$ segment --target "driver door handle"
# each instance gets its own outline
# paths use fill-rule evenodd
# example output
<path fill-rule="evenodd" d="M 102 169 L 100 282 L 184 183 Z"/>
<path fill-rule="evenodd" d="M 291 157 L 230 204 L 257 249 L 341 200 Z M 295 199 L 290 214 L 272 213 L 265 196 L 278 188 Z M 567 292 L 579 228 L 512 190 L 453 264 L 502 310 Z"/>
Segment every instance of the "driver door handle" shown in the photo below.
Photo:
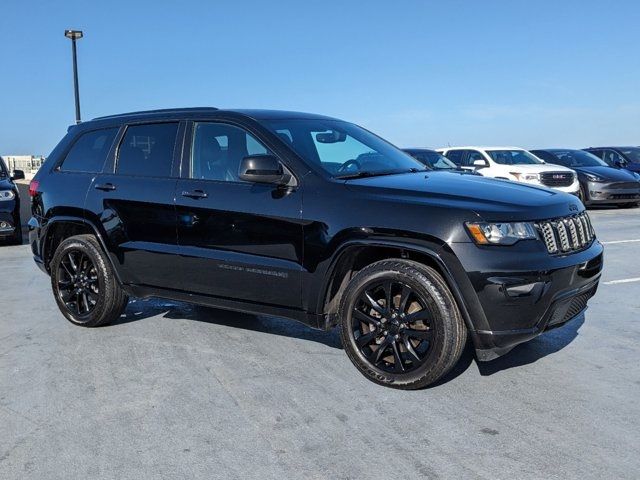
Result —
<path fill-rule="evenodd" d="M 95 189 L 105 191 L 112 191 L 116 190 L 116 186 L 111 183 L 106 183 L 104 184 L 97 184 L 95 185 Z"/>
<path fill-rule="evenodd" d="M 188 191 L 184 191 L 180 194 L 184 197 L 186 197 L 196 199 L 203 199 L 208 197 L 208 195 L 205 191 L 196 189 L 198 190 Z"/>

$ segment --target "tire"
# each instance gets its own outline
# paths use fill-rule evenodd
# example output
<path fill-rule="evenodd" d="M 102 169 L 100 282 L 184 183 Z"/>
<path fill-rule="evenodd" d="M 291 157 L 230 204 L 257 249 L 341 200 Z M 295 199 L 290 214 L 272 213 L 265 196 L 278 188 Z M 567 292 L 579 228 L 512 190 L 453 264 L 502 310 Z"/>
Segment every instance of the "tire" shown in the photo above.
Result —
<path fill-rule="evenodd" d="M 578 197 L 586 208 L 587 205 L 587 197 L 583 186 L 581 185 L 580 185 L 578 193 Z"/>
<path fill-rule="evenodd" d="M 348 284 L 342 297 L 339 309 L 341 339 L 348 357 L 360 372 L 371 381 L 389 387 L 408 390 L 422 388 L 435 383 L 452 369 L 460 358 L 467 340 L 467 330 L 455 300 L 446 283 L 437 271 L 418 262 L 396 259 L 376 262 L 359 271 Z M 387 298 L 391 299 L 391 312 L 387 307 Z"/>
<path fill-rule="evenodd" d="M 110 323 L 118 319 L 125 309 L 129 299 L 118 283 L 106 256 L 94 236 L 90 235 L 78 235 L 64 240 L 58 247 L 50 264 L 52 289 L 55 299 L 62 314 L 73 324 L 86 327 L 96 327 Z"/>

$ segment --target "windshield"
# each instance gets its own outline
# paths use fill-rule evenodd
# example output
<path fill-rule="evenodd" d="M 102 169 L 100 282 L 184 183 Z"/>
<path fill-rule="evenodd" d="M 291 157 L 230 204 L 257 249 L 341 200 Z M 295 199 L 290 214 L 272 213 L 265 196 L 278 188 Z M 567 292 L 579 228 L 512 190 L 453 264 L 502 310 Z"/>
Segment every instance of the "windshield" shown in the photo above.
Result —
<path fill-rule="evenodd" d="M 608 166 L 608 164 L 594 155 L 584 151 L 578 150 L 554 150 L 549 152 L 551 154 L 558 160 L 555 163 L 571 168 L 572 167 L 585 167 Z"/>
<path fill-rule="evenodd" d="M 451 161 L 441 154 L 437 152 L 433 151 L 408 151 L 411 155 L 423 164 L 427 166 L 428 168 L 438 170 L 442 169 L 449 170 L 453 169 L 456 170 L 457 166 Z"/>
<path fill-rule="evenodd" d="M 545 163 L 536 157 L 528 152 L 523 150 L 487 150 L 486 153 L 491 157 L 493 161 L 499 164 L 506 165 L 538 164 Z"/>
<path fill-rule="evenodd" d="M 640 147 L 628 147 L 630 148 L 625 148 L 619 150 L 626 156 L 626 158 L 632 163 L 640 163 Z"/>
<path fill-rule="evenodd" d="M 280 119 L 276 120 L 264 120 L 263 124 L 287 143 L 305 160 L 320 167 L 335 178 L 343 178 L 359 176 L 376 175 L 424 170 L 424 166 L 407 154 L 373 134 L 358 126 L 350 123 L 336 120 L 312 119 Z"/>

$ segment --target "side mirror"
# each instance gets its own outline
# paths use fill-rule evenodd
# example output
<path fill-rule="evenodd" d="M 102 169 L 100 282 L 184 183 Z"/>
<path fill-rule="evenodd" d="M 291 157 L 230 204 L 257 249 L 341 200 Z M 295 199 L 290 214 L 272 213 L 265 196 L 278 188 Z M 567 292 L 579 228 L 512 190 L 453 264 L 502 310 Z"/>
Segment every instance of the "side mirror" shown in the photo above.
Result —
<path fill-rule="evenodd" d="M 11 179 L 14 180 L 21 180 L 25 179 L 25 175 L 24 171 L 20 170 L 14 170 L 11 176 Z"/>
<path fill-rule="evenodd" d="M 472 165 L 477 168 L 483 168 L 488 166 L 487 162 L 486 160 L 478 159 L 473 161 Z"/>
<path fill-rule="evenodd" d="M 251 155 L 243 158 L 240 165 L 239 172 L 239 178 L 244 181 L 257 183 L 280 184 L 286 183 L 286 178 L 282 164 L 278 160 L 274 155 L 262 154 L 260 155 Z"/>

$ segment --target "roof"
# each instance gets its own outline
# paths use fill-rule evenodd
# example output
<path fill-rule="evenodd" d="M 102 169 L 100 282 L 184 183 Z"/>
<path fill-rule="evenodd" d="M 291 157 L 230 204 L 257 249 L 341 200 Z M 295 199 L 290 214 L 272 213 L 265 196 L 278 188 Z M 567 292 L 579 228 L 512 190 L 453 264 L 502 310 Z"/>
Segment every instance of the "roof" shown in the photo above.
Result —
<path fill-rule="evenodd" d="M 220 109 L 213 107 L 188 107 L 184 108 L 172 108 L 130 112 L 98 117 L 91 120 L 96 121 L 115 119 L 129 119 L 150 117 L 173 116 L 171 117 L 184 116 L 190 116 L 202 114 L 216 114 L 223 115 L 226 113 L 234 113 L 253 118 L 257 120 L 272 119 L 290 119 L 295 118 L 306 119 L 319 119 L 334 120 L 333 118 L 316 114 L 300 112 L 262 109 Z"/>

